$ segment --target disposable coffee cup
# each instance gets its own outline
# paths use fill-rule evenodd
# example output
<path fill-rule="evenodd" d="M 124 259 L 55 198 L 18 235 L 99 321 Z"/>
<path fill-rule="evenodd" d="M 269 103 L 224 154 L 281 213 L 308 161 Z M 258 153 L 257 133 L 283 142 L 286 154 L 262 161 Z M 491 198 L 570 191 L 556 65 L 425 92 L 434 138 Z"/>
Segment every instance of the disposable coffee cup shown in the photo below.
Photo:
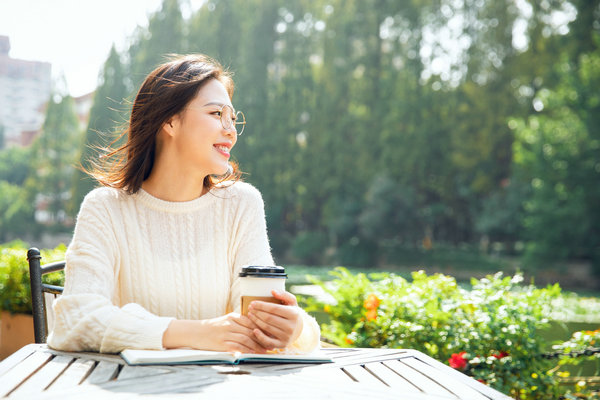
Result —
<path fill-rule="evenodd" d="M 284 268 L 280 266 L 244 266 L 239 274 L 240 279 L 241 305 L 242 315 L 247 315 L 249 304 L 253 301 L 261 301 L 279 304 L 283 304 L 281 301 L 272 296 L 271 290 L 276 290 L 281 292 L 285 291 L 285 282 L 287 275 Z"/>

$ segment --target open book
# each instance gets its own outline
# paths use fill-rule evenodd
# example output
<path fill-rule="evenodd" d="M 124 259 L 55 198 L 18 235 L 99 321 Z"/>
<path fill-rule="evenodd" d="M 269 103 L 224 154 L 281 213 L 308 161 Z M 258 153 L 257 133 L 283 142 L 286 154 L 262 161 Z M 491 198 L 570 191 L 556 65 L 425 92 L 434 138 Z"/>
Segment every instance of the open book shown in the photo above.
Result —
<path fill-rule="evenodd" d="M 297 354 L 270 353 L 264 354 L 250 354 L 184 349 L 156 350 L 141 350 L 127 349 L 120 353 L 121 357 L 130 365 L 165 365 L 188 364 L 233 364 L 253 362 L 256 363 L 324 363 L 333 362 L 330 357 L 320 352 L 315 352 L 301 355 Z"/>

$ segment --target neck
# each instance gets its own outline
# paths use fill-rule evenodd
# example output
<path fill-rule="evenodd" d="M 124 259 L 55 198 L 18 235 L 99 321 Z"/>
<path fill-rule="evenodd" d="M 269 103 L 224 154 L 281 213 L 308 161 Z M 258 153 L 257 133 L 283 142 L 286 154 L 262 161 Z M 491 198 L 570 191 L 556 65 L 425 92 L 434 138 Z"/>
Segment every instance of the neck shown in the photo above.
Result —
<path fill-rule="evenodd" d="M 162 200 L 174 202 L 181 202 L 193 200 L 207 193 L 203 184 L 205 176 L 198 176 L 182 169 L 178 163 L 170 163 L 162 162 L 157 158 L 151 172 L 149 177 L 142 183 L 142 188 L 151 195 Z"/>

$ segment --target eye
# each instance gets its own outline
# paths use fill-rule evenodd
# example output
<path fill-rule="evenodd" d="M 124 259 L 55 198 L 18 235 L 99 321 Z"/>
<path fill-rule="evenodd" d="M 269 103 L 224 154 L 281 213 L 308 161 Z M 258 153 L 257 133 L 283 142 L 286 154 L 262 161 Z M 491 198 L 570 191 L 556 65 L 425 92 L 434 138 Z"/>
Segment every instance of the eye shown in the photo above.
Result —
<path fill-rule="evenodd" d="M 211 112 L 212 115 L 216 115 L 220 117 L 222 113 L 220 112 L 222 111 L 215 111 Z"/>

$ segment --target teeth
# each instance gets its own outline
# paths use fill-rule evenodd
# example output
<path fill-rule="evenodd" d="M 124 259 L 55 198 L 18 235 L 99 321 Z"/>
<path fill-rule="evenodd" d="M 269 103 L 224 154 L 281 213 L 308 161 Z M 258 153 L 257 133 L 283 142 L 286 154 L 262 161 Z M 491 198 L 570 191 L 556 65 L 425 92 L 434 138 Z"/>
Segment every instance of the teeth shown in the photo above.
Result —
<path fill-rule="evenodd" d="M 225 146 L 214 146 L 218 149 L 224 152 L 228 153 L 229 151 L 229 149 Z"/>

